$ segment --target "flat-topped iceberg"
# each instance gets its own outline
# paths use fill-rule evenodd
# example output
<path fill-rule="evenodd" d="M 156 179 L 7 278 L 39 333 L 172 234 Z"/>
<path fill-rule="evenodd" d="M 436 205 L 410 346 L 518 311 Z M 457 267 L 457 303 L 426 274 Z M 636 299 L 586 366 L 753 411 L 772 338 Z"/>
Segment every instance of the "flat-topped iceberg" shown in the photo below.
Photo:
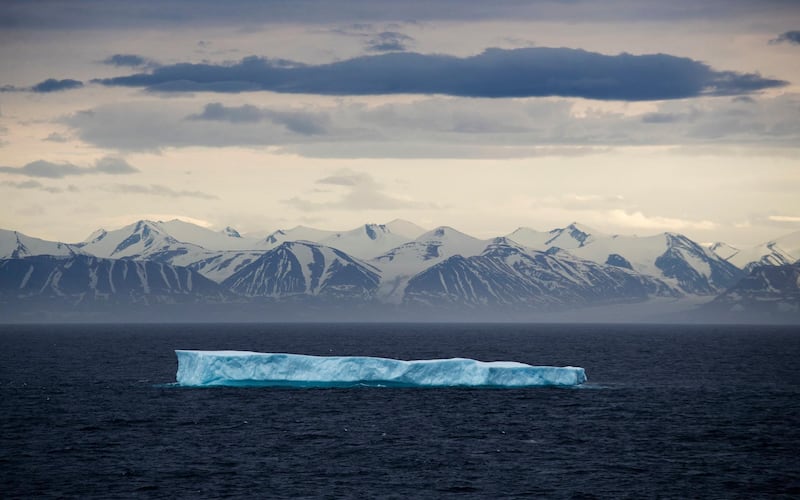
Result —
<path fill-rule="evenodd" d="M 179 364 L 176 377 L 178 385 L 193 387 L 220 386 L 346 387 L 360 385 L 406 387 L 511 387 L 576 386 L 586 381 L 585 370 L 579 367 L 533 366 L 517 362 L 503 361 L 485 362 L 461 358 L 408 361 L 374 357 L 334 357 L 240 351 L 215 351 L 175 350 Z"/>

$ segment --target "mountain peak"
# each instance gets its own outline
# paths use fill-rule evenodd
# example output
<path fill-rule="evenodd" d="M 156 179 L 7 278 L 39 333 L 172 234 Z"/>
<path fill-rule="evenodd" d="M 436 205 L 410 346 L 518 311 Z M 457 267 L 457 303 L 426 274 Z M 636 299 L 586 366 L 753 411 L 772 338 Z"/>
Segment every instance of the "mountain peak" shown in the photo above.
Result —
<path fill-rule="evenodd" d="M 154 221 L 146 219 L 141 219 L 123 229 L 130 228 L 131 231 L 135 233 L 144 232 L 154 231 L 159 233 L 163 232 L 161 225 L 163 222 L 158 221 Z"/>
<path fill-rule="evenodd" d="M 593 235 L 595 236 L 600 235 L 605 234 L 591 227 L 576 221 L 571 222 L 565 229 L 576 231 L 579 231 L 588 235 Z"/>
<path fill-rule="evenodd" d="M 518 251 L 524 252 L 525 248 L 514 240 L 507 237 L 496 237 L 491 240 L 484 251 L 484 253 L 493 251 L 501 248 L 506 249 L 512 249 Z"/>
<path fill-rule="evenodd" d="M 449 226 L 439 226 L 421 235 L 417 240 L 426 240 L 434 238 L 440 238 L 452 236 L 469 236 Z"/>
<path fill-rule="evenodd" d="M 403 219 L 395 219 L 383 225 L 392 233 L 398 235 L 410 240 L 415 239 L 427 231 L 418 225 Z"/>
<path fill-rule="evenodd" d="M 94 242 L 99 241 L 105 237 L 109 233 L 105 229 L 99 228 L 91 233 L 88 237 L 84 239 L 82 243 L 90 243 Z"/>
<path fill-rule="evenodd" d="M 582 247 L 592 242 L 598 237 L 606 236 L 604 234 L 588 226 L 573 221 L 569 226 L 552 230 L 547 234 L 553 235 L 544 243 L 545 247 L 557 246 L 567 249 L 572 249 Z"/>
<path fill-rule="evenodd" d="M 737 248 L 724 242 L 716 242 L 708 246 L 709 250 L 723 259 L 727 261 L 732 257 L 739 253 L 740 249 Z"/>
<path fill-rule="evenodd" d="M 368 223 L 363 226 L 364 231 L 369 239 L 374 240 L 378 238 L 380 233 L 384 233 L 390 232 L 385 225 L 381 225 L 372 223 Z"/>
<path fill-rule="evenodd" d="M 230 226 L 226 226 L 221 232 L 226 236 L 234 238 L 241 238 L 241 235 L 237 230 Z"/>

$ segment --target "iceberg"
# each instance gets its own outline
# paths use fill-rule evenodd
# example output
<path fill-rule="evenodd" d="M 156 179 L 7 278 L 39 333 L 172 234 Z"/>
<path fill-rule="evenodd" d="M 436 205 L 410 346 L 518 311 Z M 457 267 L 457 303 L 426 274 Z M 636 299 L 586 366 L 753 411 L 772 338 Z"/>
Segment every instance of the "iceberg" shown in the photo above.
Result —
<path fill-rule="evenodd" d="M 176 350 L 178 365 L 176 379 L 178 386 L 195 387 L 220 386 L 349 387 L 358 386 L 421 387 L 504 387 L 515 388 L 553 386 L 578 386 L 587 380 L 584 369 L 579 367 L 533 366 L 518 362 L 504 361 L 485 362 L 462 358 L 407 361 L 387 358 L 348 356 L 319 356 L 279 353 L 263 353 L 244 351 L 220 351 Z"/>

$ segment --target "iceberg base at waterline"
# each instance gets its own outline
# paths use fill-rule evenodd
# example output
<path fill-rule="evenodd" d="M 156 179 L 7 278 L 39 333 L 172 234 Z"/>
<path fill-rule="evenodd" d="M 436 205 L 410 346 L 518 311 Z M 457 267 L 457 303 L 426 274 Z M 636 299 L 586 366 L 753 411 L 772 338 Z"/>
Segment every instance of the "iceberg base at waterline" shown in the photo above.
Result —
<path fill-rule="evenodd" d="M 238 351 L 175 350 L 179 364 L 176 377 L 178 386 L 195 387 L 222 386 L 346 387 L 359 386 L 418 387 L 508 387 L 515 388 L 553 386 L 578 386 L 586 381 L 585 370 L 579 367 L 534 366 L 512 361 L 485 362 L 462 358 L 407 361 L 386 358 L 350 356 L 344 357 Z"/>

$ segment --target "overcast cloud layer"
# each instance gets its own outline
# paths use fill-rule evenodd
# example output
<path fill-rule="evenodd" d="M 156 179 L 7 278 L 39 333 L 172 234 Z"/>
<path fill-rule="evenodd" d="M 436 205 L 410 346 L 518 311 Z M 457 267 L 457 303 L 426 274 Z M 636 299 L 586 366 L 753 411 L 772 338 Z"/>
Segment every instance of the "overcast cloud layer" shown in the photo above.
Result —
<path fill-rule="evenodd" d="M 101 226 L 112 228 L 141 219 L 183 218 L 217 229 L 229 226 L 262 234 L 300 224 L 342 230 L 366 223 L 406 218 L 429 228 L 445 223 L 480 237 L 497 236 L 524 225 L 545 231 L 577 220 L 606 232 L 644 235 L 666 230 L 681 231 L 698 241 L 754 244 L 800 229 L 800 43 L 800 4 L 795 0 L 604 0 L 405 0 L 245 0 L 219 1 L 11 0 L 3 3 L 0 27 L 0 193 L 7 209 L 0 211 L 0 226 L 42 237 L 75 241 Z"/>
<path fill-rule="evenodd" d="M 573 21 L 652 20 L 663 22 L 674 22 L 692 19 L 713 20 L 796 13 L 796 3 L 792 0 L 764 0 L 757 2 L 750 0 L 673 0 L 669 2 L 633 0 L 495 0 L 488 4 L 485 0 L 264 0 L 231 0 L 223 3 L 213 0 L 174 1 L 146 0 L 131 2 L 108 0 L 41 0 L 34 3 L 27 0 L 5 0 L 4 5 L 5 16 L 0 17 L 0 26 L 21 29 L 88 29 L 160 27 L 193 25 L 202 27 L 222 24 L 341 23 L 396 21 L 465 21 L 488 20 Z"/>

